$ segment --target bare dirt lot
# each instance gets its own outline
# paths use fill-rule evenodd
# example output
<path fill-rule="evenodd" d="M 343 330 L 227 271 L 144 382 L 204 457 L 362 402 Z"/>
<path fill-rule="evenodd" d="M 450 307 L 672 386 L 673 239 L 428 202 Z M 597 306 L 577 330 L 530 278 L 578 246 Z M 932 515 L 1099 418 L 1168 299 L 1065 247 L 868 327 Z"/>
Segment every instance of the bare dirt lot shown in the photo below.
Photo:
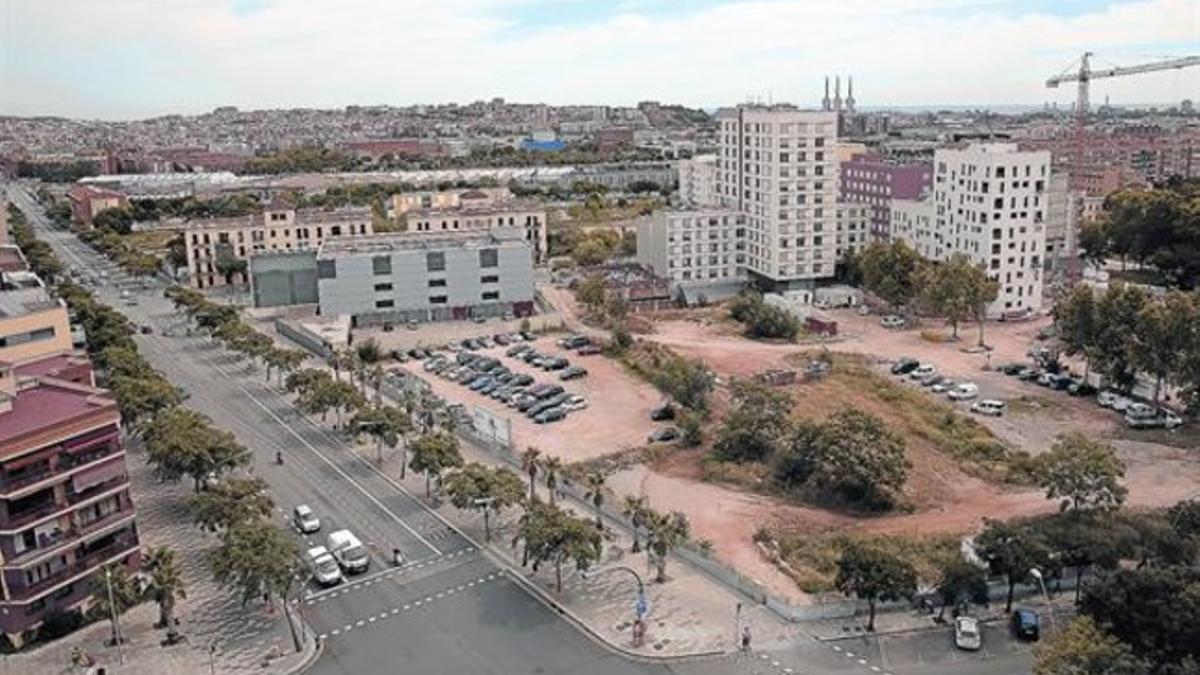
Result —
<path fill-rule="evenodd" d="M 647 436 L 656 426 L 649 418 L 650 410 L 662 403 L 663 396 L 651 386 L 629 375 L 620 364 L 602 355 L 579 356 L 554 344 L 555 337 L 548 336 L 531 343 L 539 352 L 567 357 L 573 365 L 581 365 L 589 371 L 586 377 L 561 383 L 556 371 L 547 372 L 505 355 L 506 347 L 493 347 L 479 352 L 497 358 L 514 372 L 531 374 L 537 382 L 559 383 L 569 392 L 583 395 L 588 401 L 588 408 L 569 413 L 565 420 L 539 426 L 519 411 L 464 387 L 423 371 L 421 363 L 409 362 L 404 367 L 429 382 L 435 393 L 449 401 L 482 407 L 511 421 L 514 446 L 518 451 L 531 445 L 568 463 L 579 462 L 645 445 Z"/>

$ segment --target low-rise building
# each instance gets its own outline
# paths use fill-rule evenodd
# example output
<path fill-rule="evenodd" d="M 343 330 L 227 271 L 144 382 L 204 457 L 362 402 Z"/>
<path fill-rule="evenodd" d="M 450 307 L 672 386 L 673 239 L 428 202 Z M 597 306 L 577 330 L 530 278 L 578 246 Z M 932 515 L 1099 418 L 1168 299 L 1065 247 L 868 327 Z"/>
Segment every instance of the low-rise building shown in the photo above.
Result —
<path fill-rule="evenodd" d="M 0 361 L 19 363 L 45 355 L 71 351 L 72 341 L 67 308 L 63 300 L 52 297 L 35 273 L 25 271 L 0 272 Z"/>
<path fill-rule="evenodd" d="M 107 209 L 124 207 L 128 205 L 128 201 L 125 195 L 119 192 L 92 185 L 79 184 L 72 187 L 67 193 L 70 204 L 73 219 L 77 222 L 89 225 L 97 215 Z"/>
<path fill-rule="evenodd" d="M 736 211 L 719 207 L 710 207 L 706 209 L 671 209 L 658 211 L 640 221 L 637 232 L 637 261 L 653 270 L 655 274 L 675 284 L 686 285 L 726 283 L 745 280 L 744 255 L 745 216 Z"/>
<path fill-rule="evenodd" d="M 14 643 L 19 645 L 50 613 L 86 607 L 91 597 L 90 577 L 104 565 L 120 564 L 135 572 L 140 559 L 138 534 L 120 432 L 120 417 L 115 400 L 90 384 L 90 367 L 82 371 L 57 362 L 67 357 L 55 356 L 46 368 L 41 360 L 22 364 L 0 363 L 0 630 Z M 74 371 L 76 382 L 53 376 Z"/>
<path fill-rule="evenodd" d="M 381 234 L 369 237 L 328 239 L 321 247 L 316 257 L 319 310 L 325 316 L 350 315 L 356 325 L 377 325 L 391 322 L 460 320 L 504 315 L 529 316 L 534 311 L 533 254 L 521 228 L 509 228 L 486 231 Z"/>
<path fill-rule="evenodd" d="M 518 228 L 524 233 L 524 239 L 534 254 L 535 261 L 542 262 L 547 254 L 547 218 L 545 209 L 537 202 L 526 200 L 491 201 L 480 198 L 460 201 L 460 206 L 449 208 L 432 208 L 411 210 L 406 214 L 407 231 L 411 233 L 482 232 Z"/>
<path fill-rule="evenodd" d="M 513 199 L 511 191 L 504 187 L 486 187 L 467 190 L 416 191 L 396 193 L 390 199 L 390 217 L 400 217 L 414 210 L 435 209 L 450 209 L 462 207 L 482 207 Z"/>
<path fill-rule="evenodd" d="M 248 279 L 247 260 L 259 253 L 316 249 L 329 237 L 365 236 L 373 233 L 371 209 L 353 207 L 336 209 L 310 209 L 270 208 L 259 214 L 241 217 L 207 219 L 189 222 L 183 231 L 190 283 L 200 289 L 232 283 L 246 283 Z"/>

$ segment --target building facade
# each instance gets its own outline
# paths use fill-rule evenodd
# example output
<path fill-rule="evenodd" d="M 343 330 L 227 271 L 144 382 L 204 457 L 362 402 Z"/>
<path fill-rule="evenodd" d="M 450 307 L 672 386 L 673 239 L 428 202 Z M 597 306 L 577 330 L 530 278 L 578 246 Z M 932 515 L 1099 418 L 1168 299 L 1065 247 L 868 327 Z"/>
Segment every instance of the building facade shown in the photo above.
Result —
<path fill-rule="evenodd" d="M 714 207 L 706 209 L 661 210 L 640 221 L 637 232 L 637 260 L 654 271 L 657 276 L 676 284 L 722 283 L 745 279 L 743 247 L 744 243 L 745 216 L 737 211 Z"/>
<path fill-rule="evenodd" d="M 534 311 L 533 254 L 521 230 L 515 228 L 488 232 L 468 232 L 383 234 L 365 238 L 342 238 L 325 241 L 316 257 L 319 306 L 322 316 L 351 315 L 356 325 L 377 325 L 390 322 L 458 320 L 505 315 L 528 316 Z"/>
<path fill-rule="evenodd" d="M 327 237 L 365 236 L 373 233 L 372 213 L 369 208 L 315 209 L 282 209 L 267 209 L 263 213 L 244 217 L 209 219 L 189 222 L 183 232 L 186 248 L 190 283 L 199 289 L 234 283 L 248 283 L 247 260 L 260 253 L 317 249 Z"/>
<path fill-rule="evenodd" d="M 45 355 L 70 351 L 73 347 L 67 307 L 63 301 L 50 295 L 36 275 L 27 271 L 0 272 L 0 362 L 19 363 Z"/>
<path fill-rule="evenodd" d="M 128 205 L 128 200 L 124 194 L 111 190 L 89 185 L 76 185 L 67 192 L 73 219 L 79 223 L 90 225 L 95 216 L 107 209 L 124 207 Z"/>
<path fill-rule="evenodd" d="M 846 255 L 859 253 L 867 246 L 871 239 L 871 208 L 867 205 L 859 203 L 838 201 L 836 208 L 836 238 L 837 248 L 835 253 L 837 261 L 842 261 Z"/>
<path fill-rule="evenodd" d="M 484 233 L 503 229 L 507 230 L 518 229 L 523 233 L 523 238 L 533 253 L 535 261 L 540 262 L 547 257 L 547 218 L 545 209 L 535 202 L 523 200 L 508 200 L 474 204 L 465 202 L 456 208 L 436 208 L 411 210 L 407 214 L 407 231 L 411 233 L 430 233 L 467 232 Z"/>
<path fill-rule="evenodd" d="M 928 191 L 932 185 L 933 167 L 926 163 L 896 163 L 874 154 L 858 154 L 840 164 L 840 197 L 843 201 L 864 204 L 870 208 L 870 233 L 876 240 L 888 240 L 891 221 L 889 210 L 891 202 L 898 199 L 915 200 Z"/>
<path fill-rule="evenodd" d="M 927 198 L 922 200 L 906 199 L 892 200 L 889 212 L 891 237 L 905 242 L 927 260 L 943 260 L 948 256 L 944 249 L 945 239 L 934 227 L 934 211 L 932 199 Z"/>
<path fill-rule="evenodd" d="M 717 185 L 718 198 L 722 206 L 742 212 L 746 216 L 745 261 L 748 277 L 771 290 L 812 289 L 818 280 L 834 275 L 837 249 L 836 222 L 838 176 L 833 154 L 837 144 L 837 113 L 802 111 L 787 105 L 763 106 L 747 105 L 719 111 Z"/>
<path fill-rule="evenodd" d="M 0 630 L 17 645 L 50 613 L 83 607 L 91 600 L 90 577 L 105 564 L 120 564 L 135 572 L 140 560 L 139 542 L 120 432 L 120 418 L 116 402 L 102 390 L 87 384 L 34 373 L 44 370 L 36 360 L 19 366 L 0 364 Z"/>
<path fill-rule="evenodd" d="M 717 161 L 719 157 L 715 155 L 702 155 L 691 158 L 677 161 L 677 168 L 679 175 L 679 196 L 683 204 L 687 207 L 699 207 L 703 208 L 716 206 L 721 202 L 718 198 L 716 186 Z"/>

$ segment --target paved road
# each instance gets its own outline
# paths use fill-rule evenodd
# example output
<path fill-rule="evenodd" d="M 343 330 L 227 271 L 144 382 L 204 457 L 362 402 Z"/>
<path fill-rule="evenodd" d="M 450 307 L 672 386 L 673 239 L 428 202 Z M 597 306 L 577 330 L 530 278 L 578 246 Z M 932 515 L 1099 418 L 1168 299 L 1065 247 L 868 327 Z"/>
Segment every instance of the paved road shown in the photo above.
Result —
<path fill-rule="evenodd" d="M 978 654 L 957 653 L 949 643 L 948 631 L 826 644 L 802 637 L 791 648 L 775 653 L 713 658 L 664 666 L 626 660 L 597 645 L 535 598 L 506 571 L 419 500 L 348 451 L 342 437 L 310 423 L 256 371 L 203 338 L 182 336 L 180 319 L 161 294 L 161 285 L 142 292 L 112 265 L 68 233 L 53 229 L 26 193 L 10 190 L 10 198 L 21 206 L 67 266 L 109 270 L 111 281 L 96 294 L 138 323 L 152 325 L 154 334 L 135 336 L 146 358 L 189 395 L 188 405 L 210 416 L 218 426 L 234 433 L 254 454 L 254 472 L 265 479 L 280 508 L 281 524 L 291 506 L 304 502 L 314 507 L 323 519 L 323 532 L 347 526 L 373 548 L 370 571 L 332 589 L 306 588 L 303 613 L 310 628 L 323 636 L 325 651 L 309 672 L 327 675 L 403 672 L 456 675 L 532 673 L 586 675 L 673 673 L 680 675 L 824 673 L 946 673 L 1007 674 L 1029 672 L 1028 650 L 1014 645 L 995 629 L 984 636 L 990 649 Z M 390 549 L 396 545 L 404 551 L 407 561 L 402 568 L 389 567 Z M 121 288 L 133 291 L 136 305 L 121 299 Z M 282 467 L 272 463 L 277 450 L 288 458 Z M 320 544 L 319 536 L 299 537 L 302 544 Z"/>

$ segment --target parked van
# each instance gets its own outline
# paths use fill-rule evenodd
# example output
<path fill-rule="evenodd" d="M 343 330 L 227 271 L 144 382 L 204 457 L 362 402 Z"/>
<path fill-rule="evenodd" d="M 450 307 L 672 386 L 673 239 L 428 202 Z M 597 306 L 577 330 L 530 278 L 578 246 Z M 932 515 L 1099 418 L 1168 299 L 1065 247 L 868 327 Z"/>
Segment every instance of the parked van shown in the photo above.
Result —
<path fill-rule="evenodd" d="M 1005 405 L 1003 401 L 991 399 L 985 399 L 975 402 L 971 407 L 972 411 L 980 414 L 992 416 L 1002 416 Z"/>
<path fill-rule="evenodd" d="M 306 554 L 306 560 L 316 581 L 323 586 L 332 586 L 342 581 L 342 576 L 337 562 L 324 546 L 317 546 L 309 549 Z"/>
<path fill-rule="evenodd" d="M 349 573 L 356 573 L 365 571 L 369 564 L 369 557 L 366 549 L 355 535 L 348 530 L 338 530 L 329 535 L 327 541 L 329 551 L 344 570 Z"/>
<path fill-rule="evenodd" d="M 973 383 L 960 383 L 948 392 L 948 398 L 955 400 L 966 400 L 974 398 L 978 395 L 979 389 L 977 385 Z"/>

